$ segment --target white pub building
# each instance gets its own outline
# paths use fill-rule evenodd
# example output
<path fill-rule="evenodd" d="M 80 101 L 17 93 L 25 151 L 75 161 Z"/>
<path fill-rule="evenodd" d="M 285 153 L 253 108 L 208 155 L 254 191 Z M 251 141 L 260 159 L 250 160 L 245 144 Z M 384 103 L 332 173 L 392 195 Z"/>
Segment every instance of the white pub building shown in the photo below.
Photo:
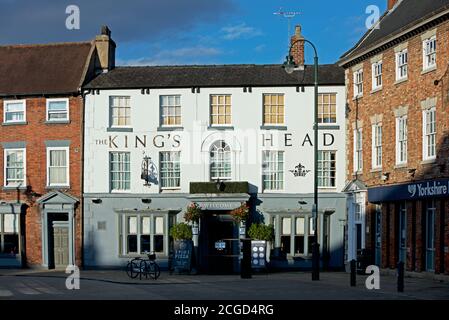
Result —
<path fill-rule="evenodd" d="M 251 209 L 247 227 L 256 222 L 274 225 L 275 235 L 270 254 L 270 263 L 273 267 L 306 268 L 311 267 L 311 240 L 314 234 L 312 220 L 314 155 L 313 142 L 314 103 L 313 65 L 288 75 L 281 65 L 213 65 L 207 66 L 118 67 L 97 77 L 86 88 L 85 116 L 84 201 L 84 264 L 88 267 L 124 266 L 130 257 L 154 250 L 162 267 L 167 265 L 172 245 L 169 230 L 174 223 L 182 221 L 187 206 L 196 202 L 204 211 L 199 225 L 198 252 L 199 270 L 205 272 L 235 272 L 238 265 L 238 238 L 245 235 L 228 213 L 246 202 Z M 319 193 L 318 232 L 323 267 L 340 268 L 344 266 L 346 198 L 342 191 L 345 184 L 345 98 L 344 71 L 335 65 L 320 65 L 319 70 Z M 215 243 L 222 240 L 228 241 L 230 250 L 217 250 Z"/>

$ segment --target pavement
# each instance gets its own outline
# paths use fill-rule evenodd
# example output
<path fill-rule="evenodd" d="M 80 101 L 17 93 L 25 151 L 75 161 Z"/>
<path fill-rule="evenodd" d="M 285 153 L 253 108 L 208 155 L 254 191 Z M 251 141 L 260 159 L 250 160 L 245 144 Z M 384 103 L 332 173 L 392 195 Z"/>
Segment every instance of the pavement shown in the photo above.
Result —
<path fill-rule="evenodd" d="M 379 300 L 449 300 L 449 283 L 430 279 L 405 278 L 405 289 L 403 293 L 397 292 L 397 278 L 393 275 L 381 274 L 380 279 L 380 290 L 368 290 L 365 285 L 366 275 L 357 275 L 357 287 L 351 287 L 349 274 L 342 272 L 324 272 L 320 274 L 320 281 L 312 281 L 310 272 L 293 272 L 253 274 L 252 279 L 241 279 L 240 275 L 180 275 L 163 272 L 158 280 L 142 279 L 130 279 L 123 270 L 80 270 L 79 290 L 68 290 L 65 283 L 69 275 L 61 271 L 23 270 L 0 269 L 0 300 L 87 300 L 194 300 Z"/>

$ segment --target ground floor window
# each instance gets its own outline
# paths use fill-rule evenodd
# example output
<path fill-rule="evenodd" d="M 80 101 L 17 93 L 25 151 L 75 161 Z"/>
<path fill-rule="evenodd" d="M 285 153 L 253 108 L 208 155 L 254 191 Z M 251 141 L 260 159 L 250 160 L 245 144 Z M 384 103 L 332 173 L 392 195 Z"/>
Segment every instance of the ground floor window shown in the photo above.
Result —
<path fill-rule="evenodd" d="M 167 245 L 168 236 L 165 231 L 165 226 L 168 221 L 167 215 L 162 216 L 142 214 L 126 214 L 121 216 L 120 217 L 120 253 L 125 255 L 134 254 L 143 254 L 146 252 L 164 253 Z"/>
<path fill-rule="evenodd" d="M 0 254 L 9 255 L 14 256 L 19 253 L 19 231 L 18 233 L 19 225 L 19 214 L 0 214 Z"/>
<path fill-rule="evenodd" d="M 314 241 L 315 233 L 312 216 L 303 214 L 301 215 L 295 214 L 297 215 L 272 217 L 272 223 L 274 226 L 275 231 L 279 236 L 275 238 L 281 239 L 279 244 L 275 243 L 275 247 L 280 247 L 281 254 L 286 255 L 298 255 L 303 256 L 312 254 L 312 245 Z M 279 224 L 276 222 L 278 217 Z"/>

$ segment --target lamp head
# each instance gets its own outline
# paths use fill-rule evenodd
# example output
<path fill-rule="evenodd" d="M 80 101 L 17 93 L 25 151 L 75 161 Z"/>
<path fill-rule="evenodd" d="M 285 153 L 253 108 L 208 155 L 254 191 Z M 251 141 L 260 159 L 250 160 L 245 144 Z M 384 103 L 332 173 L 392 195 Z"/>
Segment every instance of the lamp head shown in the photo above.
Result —
<path fill-rule="evenodd" d="M 284 68 L 287 73 L 288 74 L 292 74 L 294 71 L 296 67 L 296 65 L 294 61 L 293 56 L 290 55 L 286 57 L 286 60 L 283 65 Z"/>

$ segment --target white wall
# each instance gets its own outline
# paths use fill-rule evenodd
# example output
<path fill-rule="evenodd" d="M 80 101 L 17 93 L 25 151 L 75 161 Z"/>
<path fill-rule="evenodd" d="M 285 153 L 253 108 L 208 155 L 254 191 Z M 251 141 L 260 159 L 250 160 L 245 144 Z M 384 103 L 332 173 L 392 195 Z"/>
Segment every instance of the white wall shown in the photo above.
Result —
<path fill-rule="evenodd" d="M 285 151 L 285 184 L 284 193 L 313 193 L 313 171 L 303 177 L 294 177 L 290 171 L 300 162 L 309 170 L 313 170 L 313 148 L 309 143 L 302 145 L 307 133 L 313 143 L 314 87 L 306 87 L 304 92 L 296 92 L 296 87 L 277 87 L 275 88 L 253 88 L 251 93 L 244 93 L 242 88 L 201 88 L 200 93 L 192 93 L 190 89 L 151 89 L 150 95 L 142 95 L 140 90 L 101 90 L 99 95 L 86 95 L 85 133 L 85 193 L 109 193 L 109 151 L 131 151 L 131 193 L 160 193 L 160 186 L 145 187 L 140 177 L 143 152 L 150 156 L 158 167 L 158 151 L 181 150 L 181 189 L 173 192 L 189 193 L 189 182 L 209 181 L 208 164 L 208 152 L 210 144 L 224 137 L 233 150 L 234 161 L 232 171 L 234 181 L 246 181 L 258 187 L 258 192 L 261 192 L 261 158 L 262 150 L 274 150 Z M 341 192 L 345 183 L 345 86 L 337 87 L 321 87 L 320 92 L 337 92 L 337 123 L 339 130 L 321 130 L 319 136 L 319 150 L 337 150 L 337 188 L 325 190 L 331 192 Z M 263 93 L 285 93 L 285 125 L 288 130 L 261 130 L 263 115 Z M 232 125 L 235 130 L 209 130 L 209 94 L 232 94 Z M 181 94 L 182 116 L 182 131 L 157 131 L 160 122 L 159 107 L 159 95 Z M 109 122 L 109 96 L 131 96 L 131 126 L 134 132 L 108 132 Z M 335 138 L 334 145 L 323 148 L 323 133 L 333 134 Z M 263 135 L 273 135 L 273 147 L 263 147 Z M 146 134 L 147 146 L 135 146 L 135 135 L 142 139 Z M 153 145 L 154 136 L 158 145 L 164 139 L 165 147 L 158 148 Z M 289 134 L 292 146 L 285 146 L 285 134 Z M 172 138 L 179 135 L 181 142 L 179 148 Z M 110 145 L 109 139 L 114 139 L 119 148 Z M 124 146 L 125 136 L 128 137 L 128 147 Z"/>

